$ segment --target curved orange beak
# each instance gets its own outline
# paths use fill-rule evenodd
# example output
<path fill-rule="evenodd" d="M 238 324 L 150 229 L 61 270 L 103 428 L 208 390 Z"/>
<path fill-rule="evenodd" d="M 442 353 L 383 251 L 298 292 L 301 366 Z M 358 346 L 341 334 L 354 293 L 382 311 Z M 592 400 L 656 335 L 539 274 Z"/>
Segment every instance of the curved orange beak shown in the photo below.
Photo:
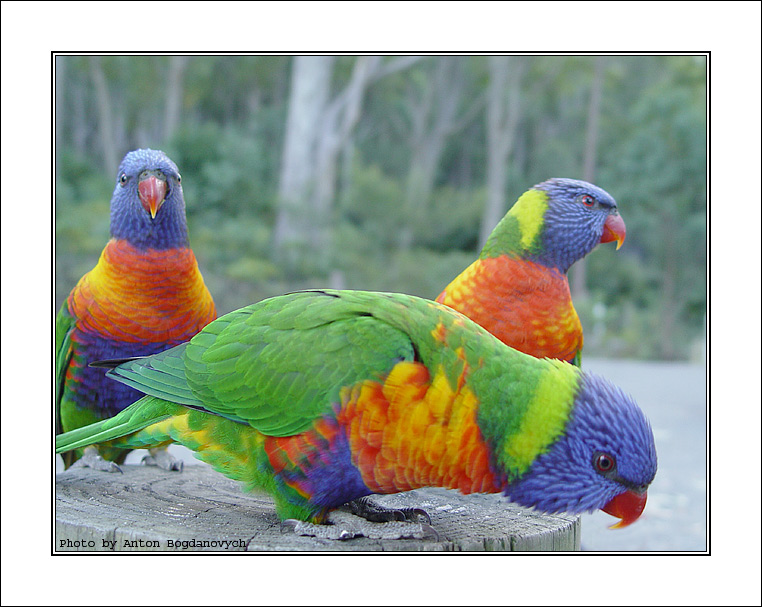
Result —
<path fill-rule="evenodd" d="M 639 493 L 632 491 L 627 491 L 618 495 L 608 502 L 601 510 L 622 520 L 608 528 L 613 529 L 626 527 L 636 521 L 640 516 L 645 508 L 647 497 L 647 492 Z"/>
<path fill-rule="evenodd" d="M 604 228 L 600 243 L 605 243 L 617 240 L 617 250 L 620 248 L 626 237 L 626 229 L 624 221 L 618 213 L 612 213 L 607 218 L 604 224 Z"/>
<path fill-rule="evenodd" d="M 167 190 L 167 185 L 166 181 L 159 179 L 153 175 L 150 175 L 139 182 L 138 187 L 139 195 L 142 205 L 146 211 L 150 213 L 152 219 L 155 218 L 156 214 L 163 203 L 165 199 Z"/>

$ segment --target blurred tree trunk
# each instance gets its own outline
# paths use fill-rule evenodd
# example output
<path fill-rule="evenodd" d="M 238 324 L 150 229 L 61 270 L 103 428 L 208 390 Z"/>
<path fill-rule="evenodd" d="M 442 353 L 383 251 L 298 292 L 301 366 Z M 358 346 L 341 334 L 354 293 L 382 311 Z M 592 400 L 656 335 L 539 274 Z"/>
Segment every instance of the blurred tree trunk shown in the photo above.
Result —
<path fill-rule="evenodd" d="M 591 85 L 591 91 L 588 106 L 583 164 L 583 172 L 582 179 L 594 184 L 595 179 L 597 156 L 598 132 L 601 95 L 604 76 L 605 57 L 595 56 L 594 73 Z M 574 264 L 570 277 L 570 288 L 573 299 L 582 301 L 589 298 L 589 291 L 587 287 L 586 272 L 586 259 L 582 258 Z"/>
<path fill-rule="evenodd" d="M 522 77 L 525 70 L 525 63 L 522 57 L 492 56 L 488 58 L 489 72 L 489 81 L 487 95 L 486 127 L 487 147 L 487 202 L 480 229 L 480 242 L 482 246 L 494 228 L 506 212 L 505 192 L 509 158 L 514 148 L 515 136 L 520 114 Z"/>
<path fill-rule="evenodd" d="M 65 96 L 66 72 L 66 59 L 60 56 L 55 58 L 55 89 L 56 93 L 55 100 L 55 154 L 56 174 L 59 169 L 61 156 L 64 144 L 64 117 L 66 113 Z"/>
<path fill-rule="evenodd" d="M 336 196 L 336 182 L 338 159 L 341 151 L 349 139 L 360 117 L 362 104 L 367 87 L 373 75 L 381 64 L 381 56 L 361 56 L 356 59 L 350 81 L 344 89 L 332 99 L 326 108 L 320 126 L 316 156 L 316 182 L 311 205 L 316 219 L 311 225 L 309 242 L 312 250 L 321 253 L 324 262 L 329 261 L 332 220 L 332 204 Z"/>
<path fill-rule="evenodd" d="M 112 105 L 105 77 L 99 56 L 91 56 L 89 59 L 90 71 L 95 90 L 98 115 L 99 131 L 105 169 L 109 174 L 118 167 L 119 160 L 114 137 L 114 125 Z"/>
<path fill-rule="evenodd" d="M 164 123 L 164 141 L 166 142 L 170 140 L 174 134 L 180 122 L 183 100 L 183 76 L 188 63 L 189 57 L 187 56 L 171 55 L 169 59 L 167 78 L 167 92 L 165 104 Z"/>
<path fill-rule="evenodd" d="M 85 93 L 85 87 L 83 84 L 81 70 L 78 69 L 77 78 L 70 68 L 69 70 L 68 81 L 66 85 L 69 89 L 71 101 L 68 112 L 68 118 L 70 123 L 71 143 L 73 148 L 79 156 L 87 157 L 90 150 L 87 142 L 90 136 L 89 124 L 86 113 L 87 101 Z"/>
<path fill-rule="evenodd" d="M 335 57 L 296 56 L 294 60 L 286 132 L 279 187 L 279 205 L 274 232 L 274 244 L 276 258 L 293 268 L 302 255 L 323 270 L 327 269 L 331 262 L 332 205 L 336 196 L 337 167 L 339 155 L 346 146 L 360 117 L 365 93 L 369 85 L 380 78 L 405 68 L 417 61 L 417 57 L 399 57 L 382 66 L 382 56 L 360 56 L 355 61 L 350 79 L 345 88 L 330 99 L 330 85 Z"/>
<path fill-rule="evenodd" d="M 276 257 L 290 266 L 296 264 L 300 253 L 297 249 L 306 247 L 310 226 L 314 219 L 309 203 L 314 185 L 316 166 L 315 157 L 322 116 L 327 105 L 334 60 L 332 56 L 295 56 L 292 63 L 291 88 L 278 192 L 279 204 L 273 235 Z"/>
<path fill-rule="evenodd" d="M 411 121 L 411 160 L 405 188 L 404 215 L 404 224 L 400 233 L 400 248 L 409 249 L 413 244 L 415 228 L 428 207 L 441 157 L 449 137 L 463 127 L 483 101 L 482 97 L 477 98 L 462 116 L 458 116 L 465 87 L 462 57 L 443 56 L 433 58 L 431 73 L 423 80 L 422 89 L 416 99 L 413 95 L 409 95 L 409 109 Z"/>

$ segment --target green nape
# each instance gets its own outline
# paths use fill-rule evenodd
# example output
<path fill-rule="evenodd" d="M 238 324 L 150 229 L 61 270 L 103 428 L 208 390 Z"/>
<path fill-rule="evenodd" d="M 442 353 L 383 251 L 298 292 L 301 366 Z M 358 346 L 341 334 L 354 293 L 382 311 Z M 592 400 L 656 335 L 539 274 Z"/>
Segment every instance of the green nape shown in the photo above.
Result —
<path fill-rule="evenodd" d="M 477 421 L 486 441 L 492 448 L 500 470 L 510 482 L 522 476 L 538 456 L 546 451 L 563 433 L 573 408 L 579 384 L 580 370 L 569 363 L 553 359 L 534 359 L 518 354 L 509 366 L 503 368 L 503 372 L 487 371 L 492 365 L 485 365 L 486 377 L 480 377 L 480 371 L 473 372 L 471 380 L 480 399 Z"/>
<path fill-rule="evenodd" d="M 540 235 L 544 221 L 544 215 L 548 206 L 548 196 L 545 192 L 532 189 L 523 194 L 493 230 L 486 242 L 480 254 L 480 259 L 499 257 L 505 254 L 532 253 L 537 252 L 540 246 Z"/>

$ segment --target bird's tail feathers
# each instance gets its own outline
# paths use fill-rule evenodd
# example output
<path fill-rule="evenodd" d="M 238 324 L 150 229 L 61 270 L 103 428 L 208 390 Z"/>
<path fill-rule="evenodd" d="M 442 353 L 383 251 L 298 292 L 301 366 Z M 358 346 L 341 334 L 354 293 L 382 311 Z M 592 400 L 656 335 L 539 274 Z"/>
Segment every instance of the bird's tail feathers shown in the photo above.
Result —
<path fill-rule="evenodd" d="M 114 440 L 135 432 L 178 413 L 185 407 L 150 396 L 146 396 L 129 406 L 114 417 L 67 432 L 56 436 L 56 454 L 96 444 Z"/>

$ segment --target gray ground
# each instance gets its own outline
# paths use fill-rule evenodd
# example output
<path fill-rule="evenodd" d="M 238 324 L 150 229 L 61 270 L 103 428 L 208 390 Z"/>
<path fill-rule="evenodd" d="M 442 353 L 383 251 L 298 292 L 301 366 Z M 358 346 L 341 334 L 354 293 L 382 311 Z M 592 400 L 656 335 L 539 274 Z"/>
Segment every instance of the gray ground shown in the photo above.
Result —
<path fill-rule="evenodd" d="M 583 516 L 581 543 L 582 551 L 706 551 L 706 382 L 705 367 L 697 364 L 584 359 L 584 370 L 600 374 L 618 385 L 634 397 L 651 421 L 654 431 L 659 461 L 659 470 L 650 490 L 645 512 L 636 523 L 623 529 L 611 530 L 607 528 L 617 520 L 601 511 Z M 188 449 L 174 445 L 169 450 L 190 465 L 202 465 Z M 127 463 L 139 463 L 144 452 L 136 451 L 128 455 Z"/>

